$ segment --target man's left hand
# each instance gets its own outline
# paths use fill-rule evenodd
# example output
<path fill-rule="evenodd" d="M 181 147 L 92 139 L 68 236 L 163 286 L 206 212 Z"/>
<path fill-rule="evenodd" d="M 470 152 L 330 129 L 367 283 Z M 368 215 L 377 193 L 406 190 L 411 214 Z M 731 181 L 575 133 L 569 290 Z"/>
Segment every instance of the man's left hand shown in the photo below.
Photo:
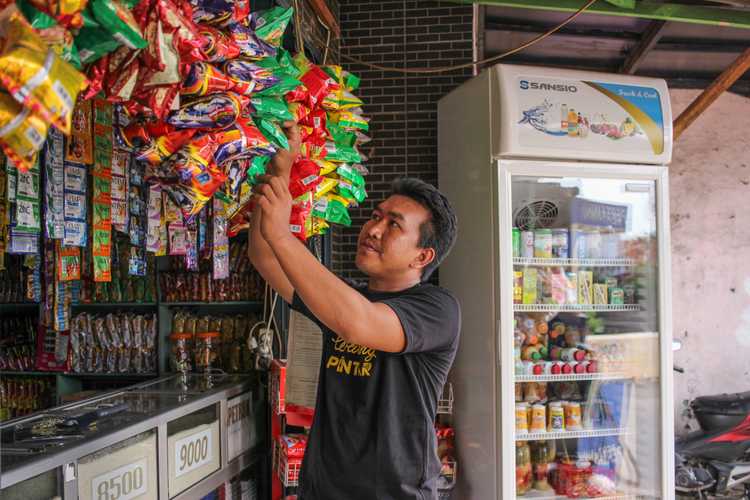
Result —
<path fill-rule="evenodd" d="M 262 215 L 260 227 L 261 233 L 265 240 L 271 245 L 275 242 L 290 235 L 289 223 L 292 205 L 292 199 L 287 182 L 282 176 L 263 176 L 260 183 L 255 188 L 257 208 L 262 211 Z"/>

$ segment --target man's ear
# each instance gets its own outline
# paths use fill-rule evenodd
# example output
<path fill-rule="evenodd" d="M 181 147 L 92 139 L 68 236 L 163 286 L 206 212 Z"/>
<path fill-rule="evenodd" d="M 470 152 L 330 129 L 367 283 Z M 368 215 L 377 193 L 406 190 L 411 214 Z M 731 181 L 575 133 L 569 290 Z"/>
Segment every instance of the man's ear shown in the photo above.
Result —
<path fill-rule="evenodd" d="M 424 248 L 419 250 L 419 252 L 412 263 L 411 262 L 410 267 L 417 269 L 422 269 L 434 261 L 436 254 L 434 248 Z"/>

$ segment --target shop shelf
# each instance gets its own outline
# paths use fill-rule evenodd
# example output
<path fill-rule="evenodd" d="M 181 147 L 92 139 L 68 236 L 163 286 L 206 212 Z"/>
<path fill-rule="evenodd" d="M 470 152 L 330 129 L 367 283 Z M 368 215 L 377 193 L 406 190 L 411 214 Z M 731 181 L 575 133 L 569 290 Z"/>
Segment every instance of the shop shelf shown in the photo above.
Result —
<path fill-rule="evenodd" d="M 601 373 L 567 374 L 555 374 L 533 375 L 515 375 L 515 382 L 551 382 L 574 381 L 607 380 L 620 380 L 633 378 L 623 373 L 613 373 L 603 372 Z"/>
<path fill-rule="evenodd" d="M 633 312 L 642 310 L 642 306 L 635 304 L 625 304 L 623 305 L 613 304 L 525 304 L 514 304 L 513 309 L 517 312 Z"/>
<path fill-rule="evenodd" d="M 189 301 L 187 302 L 161 302 L 160 305 L 171 307 L 186 307 L 190 306 L 195 307 L 211 307 L 234 306 L 242 306 L 261 307 L 264 303 L 261 301 L 236 301 L 214 302 Z"/>
<path fill-rule="evenodd" d="M 106 302 L 100 303 L 82 303 L 70 304 L 74 308 L 112 308 L 135 307 L 156 307 L 158 303 L 154 302 Z"/>
<path fill-rule="evenodd" d="M 636 260 L 621 258 L 599 259 L 578 259 L 556 258 L 533 258 L 513 257 L 513 264 L 517 266 L 539 266 L 543 267 L 548 266 L 583 267 L 632 267 L 637 265 Z"/>
<path fill-rule="evenodd" d="M 549 432 L 530 432 L 526 434 L 516 434 L 516 441 L 558 440 L 559 439 L 572 439 L 598 437 L 615 436 L 625 435 L 628 429 L 620 428 L 614 428 L 612 429 L 599 429 L 575 431 Z"/>
<path fill-rule="evenodd" d="M 59 372 L 41 371 L 23 371 L 5 370 L 0 372 L 0 376 L 55 376 L 59 374 Z"/>
<path fill-rule="evenodd" d="M 158 373 L 128 373 L 130 372 L 122 373 L 96 373 L 74 372 L 61 372 L 60 375 L 79 378 L 113 378 L 128 379 L 143 378 L 145 379 L 158 377 Z"/>

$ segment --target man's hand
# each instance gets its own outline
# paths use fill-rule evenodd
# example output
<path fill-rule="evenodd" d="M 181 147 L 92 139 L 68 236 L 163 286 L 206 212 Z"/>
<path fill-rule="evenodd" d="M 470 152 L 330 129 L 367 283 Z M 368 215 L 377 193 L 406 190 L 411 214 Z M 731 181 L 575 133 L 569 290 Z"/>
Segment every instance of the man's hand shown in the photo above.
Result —
<path fill-rule="evenodd" d="M 272 246 L 275 242 L 291 235 L 289 226 L 292 204 L 292 198 L 288 188 L 288 180 L 278 175 L 270 176 L 260 177 L 261 182 L 255 188 L 257 206 L 262 212 L 260 227 L 261 233 L 266 242 Z"/>
<path fill-rule="evenodd" d="M 292 121 L 285 121 L 282 126 L 289 142 L 289 149 L 279 149 L 272 159 L 270 169 L 271 174 L 285 178 L 288 182 L 290 176 L 290 172 L 293 164 L 300 152 L 301 142 L 301 134 L 298 125 Z"/>

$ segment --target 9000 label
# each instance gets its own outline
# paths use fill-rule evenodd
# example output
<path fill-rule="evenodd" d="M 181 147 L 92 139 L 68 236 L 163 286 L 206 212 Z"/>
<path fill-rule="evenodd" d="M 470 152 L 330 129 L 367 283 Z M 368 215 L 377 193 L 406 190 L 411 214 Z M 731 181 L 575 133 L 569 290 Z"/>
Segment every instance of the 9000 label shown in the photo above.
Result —
<path fill-rule="evenodd" d="M 175 443 L 175 477 L 179 477 L 212 461 L 213 457 L 212 451 L 213 439 L 213 434 L 212 429 L 206 429 L 181 439 Z"/>
<path fill-rule="evenodd" d="M 146 459 L 142 459 L 96 477 L 92 481 L 92 497 L 96 500 L 127 500 L 135 498 L 146 493 L 148 488 L 147 466 Z"/>

